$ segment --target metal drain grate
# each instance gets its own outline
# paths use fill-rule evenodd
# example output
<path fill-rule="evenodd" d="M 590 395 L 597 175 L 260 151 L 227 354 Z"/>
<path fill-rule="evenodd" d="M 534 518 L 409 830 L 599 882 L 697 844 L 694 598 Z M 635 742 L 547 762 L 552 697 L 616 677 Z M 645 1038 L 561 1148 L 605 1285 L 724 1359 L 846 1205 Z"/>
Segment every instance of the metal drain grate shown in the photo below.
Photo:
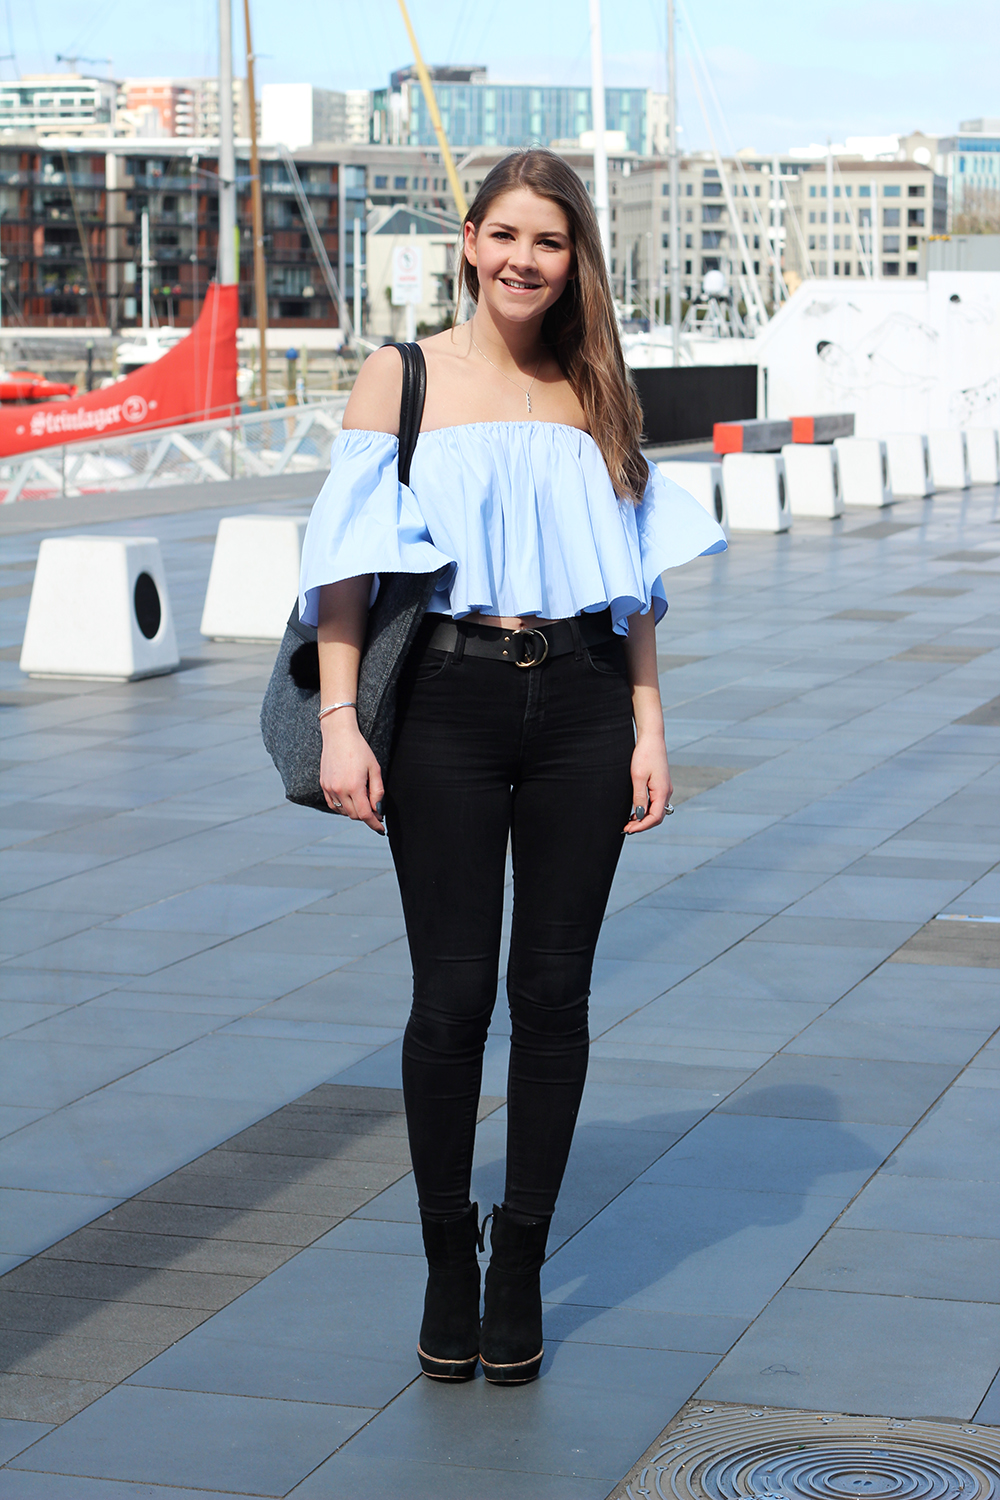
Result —
<path fill-rule="evenodd" d="M 889 1497 L 893 1500 L 992 1500 L 1000 1494 L 1000 1430 L 884 1417 L 870 1418 L 736 1406 L 713 1406 L 690 1402 L 614 1491 L 608 1500 L 775 1500 L 848 1500 L 860 1496 Z"/>

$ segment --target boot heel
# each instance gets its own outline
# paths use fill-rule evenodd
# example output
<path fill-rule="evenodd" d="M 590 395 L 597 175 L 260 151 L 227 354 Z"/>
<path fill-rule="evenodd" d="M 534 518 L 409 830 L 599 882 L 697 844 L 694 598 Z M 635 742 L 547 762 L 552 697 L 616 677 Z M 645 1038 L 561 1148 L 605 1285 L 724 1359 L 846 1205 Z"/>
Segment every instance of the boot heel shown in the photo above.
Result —
<path fill-rule="evenodd" d="M 491 1261 L 486 1275 L 484 1316 L 480 1341 L 480 1357 L 486 1379 L 495 1384 L 524 1384 L 537 1378 L 544 1355 L 540 1277 L 549 1225 L 548 1220 L 527 1224 L 517 1222 L 495 1205 L 491 1235 Z"/>
<path fill-rule="evenodd" d="M 422 1372 L 431 1379 L 454 1382 L 466 1381 L 474 1377 L 479 1362 L 480 1302 L 480 1270 L 476 1252 L 479 1244 L 477 1206 L 473 1205 L 460 1219 L 444 1222 L 422 1218 L 423 1239 L 429 1270 L 417 1354 Z"/>

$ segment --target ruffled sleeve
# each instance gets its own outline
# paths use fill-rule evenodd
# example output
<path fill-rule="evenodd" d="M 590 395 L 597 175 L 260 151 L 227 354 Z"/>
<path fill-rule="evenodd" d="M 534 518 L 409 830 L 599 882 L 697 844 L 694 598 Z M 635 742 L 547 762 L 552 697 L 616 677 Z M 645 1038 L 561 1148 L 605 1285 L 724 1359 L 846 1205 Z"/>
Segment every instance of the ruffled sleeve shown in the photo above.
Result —
<path fill-rule="evenodd" d="M 431 573 L 456 560 L 434 547 L 416 497 L 410 488 L 398 482 L 398 441 L 393 435 L 352 428 L 341 433 L 331 449 L 331 469 L 311 513 L 302 549 L 299 603 L 300 617 L 306 624 L 318 624 L 319 590 L 325 585 L 361 575 L 376 574 L 372 598 L 377 590 L 377 575 L 383 572 Z"/>
<path fill-rule="evenodd" d="M 661 576 L 664 571 L 684 564 L 696 557 L 724 552 L 727 548 L 725 533 L 711 515 L 687 492 L 674 481 L 664 476 L 655 463 L 650 463 L 648 483 L 641 504 L 635 510 L 643 578 L 657 623 L 667 611 L 667 602 Z"/>

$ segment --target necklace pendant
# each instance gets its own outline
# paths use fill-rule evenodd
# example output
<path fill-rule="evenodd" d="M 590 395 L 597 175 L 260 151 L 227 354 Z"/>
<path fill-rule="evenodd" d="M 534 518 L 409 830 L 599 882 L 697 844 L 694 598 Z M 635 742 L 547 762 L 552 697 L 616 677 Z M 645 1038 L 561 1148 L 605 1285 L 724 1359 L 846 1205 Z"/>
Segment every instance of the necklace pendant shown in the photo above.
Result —
<path fill-rule="evenodd" d="M 530 396 L 530 392 L 525 392 L 527 408 L 528 413 L 530 414 L 532 410 L 531 400 Z"/>

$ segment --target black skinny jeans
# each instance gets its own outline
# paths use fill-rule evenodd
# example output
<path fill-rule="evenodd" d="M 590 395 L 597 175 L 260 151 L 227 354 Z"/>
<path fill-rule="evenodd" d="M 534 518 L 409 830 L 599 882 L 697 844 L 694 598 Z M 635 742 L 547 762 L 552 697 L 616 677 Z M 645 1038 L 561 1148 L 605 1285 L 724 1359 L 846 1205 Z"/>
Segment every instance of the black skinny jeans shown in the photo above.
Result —
<path fill-rule="evenodd" d="M 412 1159 L 421 1209 L 433 1219 L 454 1218 L 467 1209 L 484 1048 L 497 991 L 507 838 L 511 840 L 515 901 L 507 984 L 511 1018 L 505 1207 L 535 1219 L 551 1215 L 567 1161 L 587 1069 L 589 992 L 594 952 L 630 810 L 634 731 L 623 641 L 616 639 L 524 669 L 498 661 L 427 649 L 419 640 L 401 682 L 396 741 L 386 788 L 386 822 L 403 904 L 414 977 L 413 1007 L 403 1041 L 403 1086 Z"/>

